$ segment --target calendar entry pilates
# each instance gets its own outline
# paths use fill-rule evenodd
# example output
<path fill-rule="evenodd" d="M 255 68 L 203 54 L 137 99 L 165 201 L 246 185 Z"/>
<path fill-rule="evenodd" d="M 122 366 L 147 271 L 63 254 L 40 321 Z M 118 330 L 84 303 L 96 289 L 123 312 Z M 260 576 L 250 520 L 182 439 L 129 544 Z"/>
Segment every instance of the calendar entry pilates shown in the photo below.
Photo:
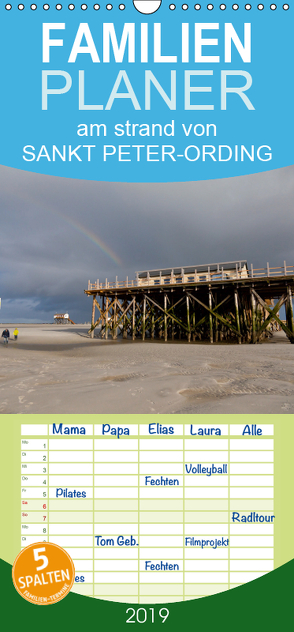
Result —
<path fill-rule="evenodd" d="M 174 421 L 172 416 L 165 416 L 163 421 L 138 424 L 128 420 L 115 423 L 104 417 L 101 423 L 62 423 L 61 418 L 53 423 L 20 423 L 21 493 L 19 549 L 35 542 L 53 542 L 65 548 L 73 559 L 76 573 L 73 589 L 77 593 L 109 600 L 133 603 L 158 603 L 187 600 L 227 590 L 253 580 L 274 569 L 275 510 L 274 505 L 274 423 L 247 423 L 253 415 L 225 416 L 231 423 L 216 422 L 200 423 L 193 414 L 191 423 Z"/>

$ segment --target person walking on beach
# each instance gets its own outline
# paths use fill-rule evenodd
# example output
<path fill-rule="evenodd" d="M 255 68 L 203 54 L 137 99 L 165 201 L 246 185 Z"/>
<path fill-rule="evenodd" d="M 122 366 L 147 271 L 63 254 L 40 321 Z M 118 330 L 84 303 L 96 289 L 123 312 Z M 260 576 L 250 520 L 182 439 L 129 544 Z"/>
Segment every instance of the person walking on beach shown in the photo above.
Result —
<path fill-rule="evenodd" d="M 3 339 L 4 344 L 8 344 L 8 340 L 10 336 L 10 333 L 8 329 L 4 329 L 2 333 L 2 336 L 4 340 Z"/>
<path fill-rule="evenodd" d="M 18 331 L 17 327 L 16 327 L 13 333 L 14 337 L 14 340 L 17 340 L 18 338 L 19 331 Z"/>

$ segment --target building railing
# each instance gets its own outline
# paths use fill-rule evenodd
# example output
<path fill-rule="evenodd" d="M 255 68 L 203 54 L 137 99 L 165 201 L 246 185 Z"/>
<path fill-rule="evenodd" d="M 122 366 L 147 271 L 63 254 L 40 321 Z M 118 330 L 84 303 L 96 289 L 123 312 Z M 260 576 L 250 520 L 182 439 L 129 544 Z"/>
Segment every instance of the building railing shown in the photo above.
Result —
<path fill-rule="evenodd" d="M 221 281 L 225 281 L 250 278 L 268 278 L 277 277 L 294 276 L 294 266 L 288 266 L 285 261 L 282 267 L 270 267 L 268 263 L 266 268 L 253 268 L 252 264 L 250 269 L 239 268 L 236 265 L 236 270 L 225 270 L 222 268 L 218 271 L 213 271 L 197 272 L 196 269 L 194 273 L 176 274 L 164 275 L 160 273 L 158 277 L 151 276 L 147 273 L 146 277 L 138 277 L 134 280 L 129 280 L 127 276 L 126 281 L 118 281 L 118 276 L 114 282 L 110 282 L 106 279 L 104 283 L 98 280 L 94 283 L 88 282 L 88 291 L 120 288 L 155 287 L 162 287 L 168 285 L 202 283 L 206 284 L 210 282 Z"/>

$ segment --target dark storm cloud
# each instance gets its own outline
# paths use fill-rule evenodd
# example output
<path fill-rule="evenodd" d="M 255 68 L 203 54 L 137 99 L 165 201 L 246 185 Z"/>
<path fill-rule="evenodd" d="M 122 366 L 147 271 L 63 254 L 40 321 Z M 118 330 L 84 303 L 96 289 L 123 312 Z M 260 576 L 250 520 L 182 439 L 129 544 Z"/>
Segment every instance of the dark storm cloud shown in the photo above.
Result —
<path fill-rule="evenodd" d="M 195 183 L 155 184 L 118 184 L 80 181 L 46 176 L 0 167 L 0 208 L 1 220 L 0 243 L 0 295 L 2 299 L 1 321 L 52 321 L 54 312 L 68 310 L 73 320 L 83 322 L 90 317 L 90 301 L 83 293 L 89 279 L 114 280 L 116 275 L 122 280 L 127 275 L 132 279 L 136 270 L 149 269 L 241 259 L 246 259 L 256 267 L 264 267 L 269 260 L 271 266 L 294 263 L 293 226 L 294 167 L 244 177 Z M 119 264 L 107 252 L 108 248 L 114 252 Z M 97 239 L 105 244 L 105 249 L 93 242 Z"/>

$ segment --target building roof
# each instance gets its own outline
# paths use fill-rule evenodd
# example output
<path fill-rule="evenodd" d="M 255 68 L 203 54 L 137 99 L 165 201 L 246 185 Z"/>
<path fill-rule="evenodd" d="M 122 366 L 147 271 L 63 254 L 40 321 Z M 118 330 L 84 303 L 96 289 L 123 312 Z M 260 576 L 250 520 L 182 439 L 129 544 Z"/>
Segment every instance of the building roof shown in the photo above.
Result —
<path fill-rule="evenodd" d="M 195 274 L 195 270 L 197 273 L 214 272 L 221 272 L 223 268 L 223 270 L 236 270 L 236 265 L 240 271 L 244 266 L 248 268 L 247 264 L 247 260 L 237 260 L 239 261 L 222 262 L 218 263 L 204 264 L 189 266 L 178 267 L 162 269 L 139 271 L 135 273 L 138 278 L 144 278 L 148 276 L 148 274 L 152 277 L 156 277 L 161 275 L 166 276 L 170 276 L 172 272 L 174 275 L 189 274 Z"/>

